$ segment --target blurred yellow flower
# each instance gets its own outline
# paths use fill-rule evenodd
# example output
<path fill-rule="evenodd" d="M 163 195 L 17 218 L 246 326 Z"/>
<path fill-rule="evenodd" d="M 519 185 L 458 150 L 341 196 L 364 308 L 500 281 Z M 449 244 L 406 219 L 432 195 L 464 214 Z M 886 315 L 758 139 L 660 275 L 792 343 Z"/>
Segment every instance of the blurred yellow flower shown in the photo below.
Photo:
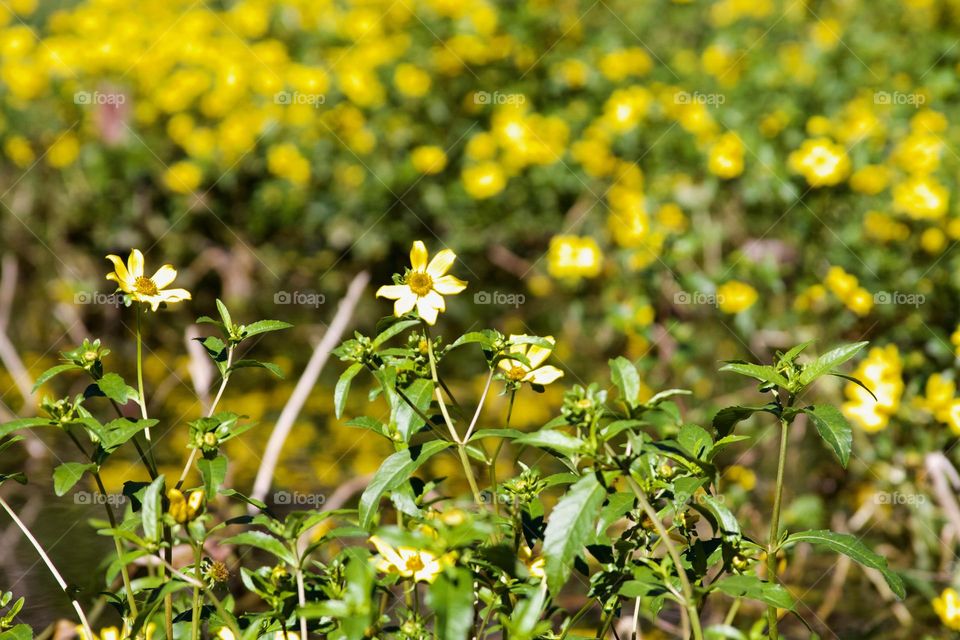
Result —
<path fill-rule="evenodd" d="M 445 567 L 452 564 L 451 559 L 447 557 L 439 558 L 431 552 L 404 546 L 394 547 L 377 536 L 371 536 L 370 541 L 376 549 L 379 555 L 376 566 L 379 571 L 386 573 L 396 573 L 402 577 L 413 578 L 414 581 L 432 583 Z"/>
<path fill-rule="evenodd" d="M 410 312 L 415 308 L 422 319 L 431 325 L 435 324 L 439 312 L 445 311 L 445 302 L 443 296 L 450 296 L 458 294 L 466 288 L 467 283 L 447 273 L 456 259 L 456 254 L 448 249 L 441 250 L 428 264 L 428 252 L 422 240 L 413 243 L 410 255 L 411 267 L 404 275 L 398 284 L 381 286 L 375 296 L 395 300 L 394 314 L 398 317 Z"/>
<path fill-rule="evenodd" d="M 506 178 L 500 165 L 494 162 L 484 162 L 479 164 L 464 168 L 462 172 L 462 182 L 467 193 L 474 199 L 486 199 L 498 194 L 506 187 Z"/>
<path fill-rule="evenodd" d="M 404 63 L 399 65 L 395 68 L 393 82 L 399 92 L 408 97 L 417 98 L 424 96 L 430 89 L 432 81 L 428 73 L 422 69 L 412 64 Z"/>
<path fill-rule="evenodd" d="M 653 64 L 649 54 L 641 47 L 632 47 L 611 52 L 603 56 L 599 63 L 599 68 L 602 74 L 611 81 L 617 82 L 632 76 L 637 77 L 647 74 L 652 68 Z"/>
<path fill-rule="evenodd" d="M 569 235 L 557 235 L 551 238 L 548 253 L 548 272 L 555 278 L 576 280 L 582 278 L 593 278 L 600 275 L 602 267 L 602 253 L 594 238 Z"/>
<path fill-rule="evenodd" d="M 721 311 L 730 314 L 737 314 L 746 310 L 755 304 L 758 298 L 758 294 L 756 290 L 748 284 L 735 280 L 731 280 L 717 288 L 717 304 Z"/>
<path fill-rule="evenodd" d="M 932 606 L 944 625 L 953 630 L 960 631 L 960 595 L 954 588 L 947 588 L 937 597 L 932 602 Z"/>
<path fill-rule="evenodd" d="M 21 168 L 25 168 L 31 165 L 35 161 L 36 157 L 30 143 L 25 137 L 18 135 L 13 135 L 6 140 L 4 146 L 5 155 L 16 165 Z"/>
<path fill-rule="evenodd" d="M 712 145 L 709 152 L 708 167 L 710 172 L 723 179 L 732 179 L 742 174 L 744 166 L 744 147 L 740 138 L 734 132 L 727 132 L 721 136 L 717 142 Z"/>
<path fill-rule="evenodd" d="M 194 192 L 200 186 L 203 176 L 202 169 L 195 163 L 188 161 L 181 161 L 173 164 L 166 170 L 163 177 L 164 183 L 169 189 L 177 193 L 185 194 Z"/>
<path fill-rule="evenodd" d="M 751 491 L 755 488 L 757 479 L 755 472 L 749 468 L 739 465 L 732 465 L 724 471 L 723 476 L 742 488 L 745 491 Z"/>
<path fill-rule="evenodd" d="M 550 348 L 534 344 L 515 344 L 510 348 L 509 353 L 524 356 L 529 363 L 524 363 L 519 360 L 505 359 L 499 361 L 498 366 L 509 380 L 516 383 L 526 382 L 531 384 L 543 386 L 552 383 L 564 375 L 560 369 L 551 365 L 541 366 L 552 352 L 555 341 L 552 335 L 543 338 L 551 344 Z M 528 336 L 510 335 L 511 342 Z"/>
<path fill-rule="evenodd" d="M 898 410 L 904 387 L 902 377 L 902 363 L 896 345 L 888 345 L 884 347 L 873 347 L 851 375 L 860 380 L 872 391 L 876 398 L 857 384 L 850 382 L 845 386 L 844 393 L 848 399 L 840 408 L 846 417 L 865 431 L 872 433 L 885 429 L 888 425 L 890 419 Z"/>
<path fill-rule="evenodd" d="M 418 172 L 429 175 L 435 174 L 440 172 L 446 167 L 447 161 L 447 155 L 441 147 L 430 145 L 415 147 L 411 154 L 411 161 L 414 167 Z"/>
<path fill-rule="evenodd" d="M 268 169 L 272 174 L 285 179 L 295 185 L 304 186 L 309 182 L 311 174 L 310 165 L 308 161 L 300 152 L 296 145 L 289 143 L 284 143 L 270 146 L 267 152 L 267 163 Z"/>
<path fill-rule="evenodd" d="M 45 158 L 47 162 L 51 167 L 58 168 L 62 168 L 70 165 L 77 159 L 80 149 L 79 139 L 72 133 L 63 133 L 48 149 Z"/>
<path fill-rule="evenodd" d="M 793 172 L 802 174 L 810 186 L 815 188 L 835 185 L 845 180 L 850 171 L 850 160 L 845 149 L 826 138 L 817 138 L 804 141 L 800 148 L 792 152 L 788 158 L 788 164 Z"/>
<path fill-rule="evenodd" d="M 894 209 L 899 212 L 905 213 L 913 219 L 940 219 L 946 214 L 949 194 L 947 188 L 940 184 L 932 176 L 914 175 L 895 185 L 893 191 Z"/>
<path fill-rule="evenodd" d="M 890 169 L 883 165 L 866 165 L 853 173 L 850 178 L 849 183 L 851 187 L 854 191 L 868 195 L 876 195 L 886 189 L 890 181 Z"/>
<path fill-rule="evenodd" d="M 144 272 L 144 258 L 142 252 L 137 249 L 133 249 L 128 258 L 126 265 L 120 257 L 111 254 L 106 257 L 114 264 L 114 272 L 109 273 L 105 278 L 117 283 L 118 289 L 128 295 L 135 301 L 149 304 L 155 312 L 161 303 L 172 303 L 191 299 L 191 293 L 184 289 L 164 289 L 176 279 L 177 272 L 170 264 L 164 265 L 151 277 L 145 277 Z"/>

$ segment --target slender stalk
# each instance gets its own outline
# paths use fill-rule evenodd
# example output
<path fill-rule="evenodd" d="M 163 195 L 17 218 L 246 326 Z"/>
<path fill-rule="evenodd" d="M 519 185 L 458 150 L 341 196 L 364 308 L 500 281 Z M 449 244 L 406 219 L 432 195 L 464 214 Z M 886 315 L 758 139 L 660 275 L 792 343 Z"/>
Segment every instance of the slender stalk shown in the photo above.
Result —
<path fill-rule="evenodd" d="M 206 417 L 210 417 L 214 414 L 217 407 L 227 385 L 230 375 L 230 370 L 234 349 L 232 344 L 228 349 L 226 368 L 217 393 L 207 413 Z M 198 449 L 193 448 L 175 486 L 179 490 L 184 483 L 191 467 L 195 461 Z"/>
<path fill-rule="evenodd" d="M 201 640 L 200 630 L 200 619 L 202 598 L 201 597 L 201 587 L 198 579 L 198 583 L 194 584 L 193 591 L 193 598 L 191 622 L 191 639 L 196 640 Z M 194 548 L 194 573 L 195 577 L 200 576 L 200 567 L 202 560 L 202 544 L 192 540 Z"/>
<path fill-rule="evenodd" d="M 483 407 L 492 382 L 495 370 L 491 369 L 486 381 L 485 385 L 476 410 L 464 438 L 464 442 L 468 442 L 478 421 L 482 408 Z"/>
<path fill-rule="evenodd" d="M 642 599 L 639 597 L 636 597 L 633 616 L 633 624 L 631 636 L 631 640 L 637 640 L 642 637 L 640 622 L 640 614 Z"/>
<path fill-rule="evenodd" d="M 46 566 L 55 579 L 62 590 L 67 593 L 67 584 L 40 544 L 30 531 L 4 499 L 0 496 L 0 505 L 7 513 L 25 536 L 31 543 Z M 71 597 L 71 602 L 79 618 L 85 634 L 88 640 L 92 640 L 95 637 L 85 614 L 79 603 L 76 599 Z"/>
<path fill-rule="evenodd" d="M 565 640 L 570 631 L 576 624 L 594 605 L 594 601 L 590 599 L 574 614 L 564 626 L 563 630 L 558 640 Z"/>
<path fill-rule="evenodd" d="M 297 561 L 296 572 L 297 593 L 299 605 L 302 609 L 306 604 L 304 578 L 303 580 L 302 560 L 299 556 L 297 548 L 297 543 L 295 539 L 291 544 L 291 549 Z M 300 636 L 301 640 L 307 640 L 308 636 L 307 621 L 303 615 L 299 615 Z"/>
<path fill-rule="evenodd" d="M 453 440 L 457 445 L 459 457 L 476 504 L 482 505 L 483 501 L 465 447 L 465 440 L 460 440 L 449 414 L 442 393 L 436 366 L 436 360 L 429 332 L 425 323 L 424 326 L 424 335 L 428 348 L 428 355 L 435 394 L 443 417 Z"/>
<path fill-rule="evenodd" d="M 490 471 L 491 491 L 494 497 L 494 505 L 495 513 L 499 516 L 499 502 L 497 498 L 498 495 L 496 465 L 505 440 L 504 438 L 500 438 L 497 446 L 493 454 Z M 508 430 L 510 428 L 513 409 L 516 396 L 516 388 L 510 390 L 510 395 L 505 425 Z"/>
<path fill-rule="evenodd" d="M 644 512 L 650 519 L 676 567 L 681 586 L 683 601 L 681 611 L 685 637 L 689 637 L 689 629 L 692 628 L 693 636 L 696 640 L 704 640 L 697 608 L 694 601 L 692 588 L 683 566 L 679 553 L 664 524 L 648 500 L 642 488 L 628 472 L 626 476 L 629 485 L 636 496 Z"/>
<path fill-rule="evenodd" d="M 231 631 L 237 639 L 243 636 L 241 631 L 234 621 L 234 619 L 225 609 L 220 599 L 211 590 L 206 592 L 206 595 L 214 605 L 220 617 Z M 171 575 L 176 577 L 193 586 L 197 586 L 204 587 L 203 583 L 199 580 L 186 575 L 179 571 L 170 563 L 161 558 L 162 567 L 163 566 L 170 570 Z"/>
<path fill-rule="evenodd" d="M 781 417 L 781 423 L 780 444 L 776 485 L 769 540 L 767 548 L 767 580 L 772 583 L 777 583 L 777 562 L 776 557 L 779 546 L 779 529 L 782 501 L 783 485 L 788 439 L 788 422 Z M 779 636 L 777 626 L 777 606 L 769 605 L 767 610 L 768 628 L 769 635 L 772 640 L 777 640 Z"/>
<path fill-rule="evenodd" d="M 733 602 L 724 619 L 724 625 L 728 626 L 732 624 L 738 612 L 741 605 L 741 599 L 737 598 Z"/>
<path fill-rule="evenodd" d="M 142 418 L 148 419 L 144 389 L 143 377 L 142 338 L 142 304 L 137 304 L 136 321 L 137 360 L 138 395 Z M 152 441 L 149 426 L 145 430 L 145 437 L 149 444 Z"/>

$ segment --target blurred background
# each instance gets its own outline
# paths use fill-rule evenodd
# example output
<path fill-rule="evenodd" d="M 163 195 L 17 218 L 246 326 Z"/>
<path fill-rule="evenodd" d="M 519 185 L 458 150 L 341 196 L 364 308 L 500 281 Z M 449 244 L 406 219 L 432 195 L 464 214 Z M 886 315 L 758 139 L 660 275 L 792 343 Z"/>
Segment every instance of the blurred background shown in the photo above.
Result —
<path fill-rule="evenodd" d="M 565 386 L 605 375 L 606 359 L 620 354 L 638 360 L 649 393 L 676 386 L 694 391 L 683 403 L 688 421 L 707 423 L 717 409 L 753 393 L 715 371 L 723 359 L 761 360 L 806 339 L 821 353 L 838 341 L 870 340 L 872 349 L 857 369 L 878 400 L 837 378 L 817 389 L 818 398 L 840 404 L 857 429 L 850 469 L 844 473 L 802 424 L 793 433 L 787 526 L 850 531 L 887 555 L 909 582 L 910 599 L 896 604 L 881 579 L 832 558 L 799 555 L 785 574 L 823 638 L 952 638 L 960 617 L 938 616 L 930 602 L 957 582 L 960 399 L 957 393 L 960 212 L 957 205 L 960 0 L 140 0 L 1 0 L 0 10 L 0 418 L 33 415 L 44 392 L 55 397 L 81 392 L 84 384 L 64 375 L 31 394 L 33 379 L 86 337 L 99 337 L 113 351 L 106 363 L 134 380 L 133 314 L 113 299 L 105 254 L 144 250 L 148 272 L 171 262 L 194 299 L 149 317 L 146 370 L 151 416 L 161 418 L 161 465 L 175 474 L 185 460 L 186 421 L 198 416 L 208 385 L 183 333 L 221 297 L 240 321 L 274 317 L 297 325 L 258 343 L 257 356 L 282 365 L 284 381 L 259 371 L 235 378 L 223 405 L 262 423 L 229 447 L 233 486 L 248 491 L 274 423 L 353 277 L 364 270 L 372 275 L 348 326 L 368 333 L 391 306 L 372 294 L 404 265 L 413 239 L 460 255 L 453 272 L 471 285 L 450 302 L 438 330 L 449 336 L 477 327 L 557 336 L 556 364 L 568 373 L 537 402 L 519 403 L 512 425 L 527 429 L 553 418 Z M 90 490 L 54 499 L 46 480 L 63 443 L 47 437 L 4 452 L 2 471 L 26 469 L 31 485 L 2 487 L 77 588 L 91 596 L 101 588 L 92 569 L 105 562 L 110 543 L 88 527 Z M 373 434 L 344 426 L 332 416 L 332 389 L 342 366 L 329 361 L 285 445 L 272 486 L 327 493 L 375 469 L 387 449 Z M 744 427 L 757 440 L 727 456 L 725 473 L 737 509 L 761 531 L 772 495 L 770 426 L 760 418 Z M 28 597 L 23 617 L 40 629 L 67 606 L 14 529 L 0 521 L 0 587 Z M 464 397 L 480 395 L 483 364 L 459 355 L 445 363 Z M 116 491 L 138 471 L 118 461 L 103 469 L 109 490 Z M 499 397 L 484 418 L 494 427 L 506 412 Z M 355 393 L 346 418 L 373 412 Z"/>

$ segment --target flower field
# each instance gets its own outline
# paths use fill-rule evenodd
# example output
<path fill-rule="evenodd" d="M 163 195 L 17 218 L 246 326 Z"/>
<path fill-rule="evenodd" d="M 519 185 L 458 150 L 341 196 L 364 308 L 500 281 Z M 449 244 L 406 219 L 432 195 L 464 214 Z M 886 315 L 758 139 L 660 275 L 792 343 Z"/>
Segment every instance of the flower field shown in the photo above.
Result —
<path fill-rule="evenodd" d="M 960 0 L 0 0 L 0 543 L 0 638 L 353 639 L 933 639 L 960 634 L 960 212 L 956 194 L 960 167 Z"/>

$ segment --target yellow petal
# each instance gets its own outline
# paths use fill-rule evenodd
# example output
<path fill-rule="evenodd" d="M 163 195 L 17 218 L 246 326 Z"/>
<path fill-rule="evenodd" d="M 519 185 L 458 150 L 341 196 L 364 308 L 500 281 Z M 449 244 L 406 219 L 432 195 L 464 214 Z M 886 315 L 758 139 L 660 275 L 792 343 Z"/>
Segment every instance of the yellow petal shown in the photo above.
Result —
<path fill-rule="evenodd" d="M 531 345 L 527 353 L 527 357 L 530 363 L 531 369 L 535 369 L 543 363 L 552 351 L 552 347 L 555 343 L 553 336 L 548 336 L 544 338 L 551 344 L 551 348 L 547 348 L 537 345 Z"/>
<path fill-rule="evenodd" d="M 423 242 L 418 240 L 413 243 L 410 255 L 411 267 L 413 271 L 423 272 L 427 268 L 428 252 Z"/>
<path fill-rule="evenodd" d="M 114 267 L 114 273 L 109 274 L 106 276 L 108 280 L 114 280 L 119 284 L 129 280 L 129 275 L 125 265 L 124 265 L 123 261 L 119 256 L 111 254 L 105 257 L 112 262 Z"/>
<path fill-rule="evenodd" d="M 177 289 L 172 289 L 160 291 L 157 297 L 159 297 L 162 301 L 170 303 L 193 299 L 191 293 L 185 289 L 179 288 Z"/>
<path fill-rule="evenodd" d="M 128 266 L 129 276 L 134 279 L 144 276 L 144 258 L 142 252 L 137 249 L 133 249 L 130 254 L 127 262 Z"/>
<path fill-rule="evenodd" d="M 456 258 L 456 254 L 452 251 L 448 249 L 444 249 L 437 254 L 430 262 L 426 268 L 427 272 L 432 278 L 437 279 L 445 275 L 452 266 Z"/>
<path fill-rule="evenodd" d="M 467 286 L 467 282 L 459 279 L 451 275 L 445 275 L 433 279 L 433 289 L 442 295 L 454 295 L 463 291 Z"/>
<path fill-rule="evenodd" d="M 555 367 L 550 365 L 536 369 L 525 376 L 524 380 L 531 383 L 541 385 L 546 385 L 551 383 L 560 378 L 564 375 L 562 371 Z"/>
<path fill-rule="evenodd" d="M 151 278 L 157 288 L 162 289 L 172 283 L 178 272 L 170 265 L 168 264 L 161 267 Z"/>
<path fill-rule="evenodd" d="M 445 304 L 443 298 L 433 290 L 425 296 L 417 299 L 416 304 L 418 313 L 422 319 L 431 325 L 435 324 L 439 312 L 445 310 Z"/>
<path fill-rule="evenodd" d="M 407 290 L 401 297 L 397 299 L 394 305 L 394 314 L 398 317 L 410 312 L 418 302 L 418 296 L 408 287 L 403 287 Z"/>
<path fill-rule="evenodd" d="M 388 299 L 398 299 L 406 295 L 411 291 L 408 285 L 385 285 L 380 287 L 376 293 L 376 297 L 384 297 Z"/>

